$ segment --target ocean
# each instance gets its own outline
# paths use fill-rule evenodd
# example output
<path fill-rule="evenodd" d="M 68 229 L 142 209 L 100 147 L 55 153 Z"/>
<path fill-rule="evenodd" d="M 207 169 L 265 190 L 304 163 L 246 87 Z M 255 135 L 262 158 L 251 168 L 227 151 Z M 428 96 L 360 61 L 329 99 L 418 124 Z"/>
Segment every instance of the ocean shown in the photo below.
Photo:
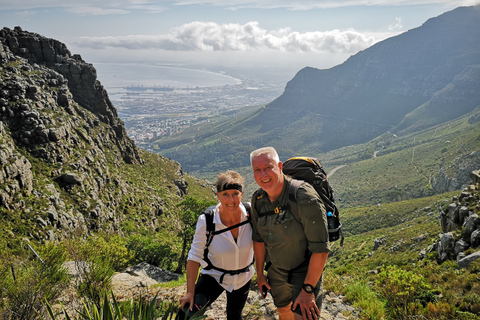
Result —
<path fill-rule="evenodd" d="M 97 78 L 107 90 L 117 88 L 123 88 L 131 86 L 160 87 L 186 88 L 203 87 L 211 87 L 240 84 L 241 80 L 235 78 L 223 73 L 213 72 L 201 69 L 186 68 L 182 67 L 158 65 L 136 64 L 104 63 L 97 63 L 93 65 L 97 71 Z"/>

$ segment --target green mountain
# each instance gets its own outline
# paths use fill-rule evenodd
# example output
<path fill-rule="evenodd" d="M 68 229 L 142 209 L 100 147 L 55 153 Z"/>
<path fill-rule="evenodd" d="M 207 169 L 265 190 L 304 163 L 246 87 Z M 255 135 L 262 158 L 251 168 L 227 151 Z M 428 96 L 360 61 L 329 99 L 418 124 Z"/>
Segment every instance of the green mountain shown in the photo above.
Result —
<path fill-rule="evenodd" d="M 282 160 L 297 155 L 318 156 L 329 170 L 342 165 L 350 165 L 333 176 L 332 180 L 348 203 L 371 201 L 385 202 L 460 188 L 468 182 L 468 173 L 480 165 L 478 155 L 469 155 L 479 150 L 478 135 L 478 107 L 480 103 L 479 79 L 480 73 L 480 6 L 459 8 L 428 20 L 422 26 L 381 42 L 351 57 L 342 64 L 327 70 L 320 70 L 308 67 L 301 70 L 287 85 L 283 94 L 267 105 L 245 108 L 233 114 L 226 113 L 212 119 L 209 123 L 193 127 L 156 142 L 160 154 L 178 160 L 185 169 L 195 175 L 211 179 L 217 171 L 235 167 L 248 176 L 249 152 L 259 147 L 270 145 L 277 149 Z M 372 195 L 357 195 L 352 190 L 368 179 L 372 185 L 363 191 Z M 385 179 L 385 171 L 395 178 Z M 249 176 L 249 180 L 254 188 L 253 179 Z M 356 165 L 363 170 L 354 171 Z"/>

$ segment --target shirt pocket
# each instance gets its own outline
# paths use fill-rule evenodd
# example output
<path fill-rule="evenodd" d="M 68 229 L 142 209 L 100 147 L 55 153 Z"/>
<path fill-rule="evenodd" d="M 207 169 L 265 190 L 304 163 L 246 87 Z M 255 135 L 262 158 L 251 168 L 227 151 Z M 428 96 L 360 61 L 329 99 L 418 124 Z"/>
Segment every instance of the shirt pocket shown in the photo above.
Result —
<path fill-rule="evenodd" d="M 287 211 L 278 214 L 274 217 L 273 222 L 269 231 L 273 238 L 274 242 L 280 242 L 285 241 L 292 236 L 292 231 L 295 230 L 294 232 L 301 232 L 301 227 L 299 230 L 300 224 L 296 220 L 291 211 Z"/>

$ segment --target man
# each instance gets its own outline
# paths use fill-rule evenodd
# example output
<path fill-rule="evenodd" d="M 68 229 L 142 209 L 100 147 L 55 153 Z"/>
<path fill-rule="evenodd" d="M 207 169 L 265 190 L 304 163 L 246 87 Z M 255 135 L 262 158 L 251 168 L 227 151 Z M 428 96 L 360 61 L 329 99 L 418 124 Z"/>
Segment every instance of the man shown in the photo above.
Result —
<path fill-rule="evenodd" d="M 255 180 L 260 187 L 252 196 L 252 217 L 254 252 L 258 285 L 261 291 L 263 287 L 270 291 L 278 311 L 280 320 L 312 320 L 319 319 L 322 300 L 322 273 L 329 253 L 328 230 L 325 208 L 320 198 L 312 186 L 303 182 L 297 190 L 297 202 L 289 201 L 289 190 L 291 178 L 284 175 L 282 171 L 282 164 L 275 149 L 270 146 L 252 151 L 250 158 Z M 264 275 L 264 265 L 268 276 Z"/>

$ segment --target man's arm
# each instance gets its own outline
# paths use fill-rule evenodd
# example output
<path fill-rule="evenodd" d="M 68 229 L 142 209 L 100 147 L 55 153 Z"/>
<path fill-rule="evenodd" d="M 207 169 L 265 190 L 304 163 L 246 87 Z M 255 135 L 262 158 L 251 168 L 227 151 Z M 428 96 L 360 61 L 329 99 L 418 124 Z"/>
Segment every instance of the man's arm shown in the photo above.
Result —
<path fill-rule="evenodd" d="M 310 284 L 315 286 L 319 280 L 323 272 L 326 262 L 329 253 L 312 253 L 310 260 L 308 269 L 307 274 L 304 281 L 305 284 Z M 311 319 L 309 315 L 313 310 L 318 315 L 320 315 L 320 311 L 317 306 L 315 302 L 315 295 L 306 293 L 303 288 L 294 303 L 293 308 L 294 309 L 299 305 L 301 309 L 304 319 Z"/>
<path fill-rule="evenodd" d="M 312 255 L 310 259 L 308 271 L 304 282 L 305 283 L 311 284 L 315 286 L 319 280 L 322 274 L 327 260 L 328 254 L 327 252 L 323 253 L 312 253 Z"/>
<path fill-rule="evenodd" d="M 266 254 L 265 243 L 261 242 L 255 242 L 254 240 L 254 247 L 253 245 L 254 250 L 255 264 L 257 276 L 257 283 L 263 298 L 264 298 L 262 290 L 262 288 L 264 285 L 269 291 L 271 287 L 268 283 L 263 271 L 264 271 L 265 257 Z"/>

